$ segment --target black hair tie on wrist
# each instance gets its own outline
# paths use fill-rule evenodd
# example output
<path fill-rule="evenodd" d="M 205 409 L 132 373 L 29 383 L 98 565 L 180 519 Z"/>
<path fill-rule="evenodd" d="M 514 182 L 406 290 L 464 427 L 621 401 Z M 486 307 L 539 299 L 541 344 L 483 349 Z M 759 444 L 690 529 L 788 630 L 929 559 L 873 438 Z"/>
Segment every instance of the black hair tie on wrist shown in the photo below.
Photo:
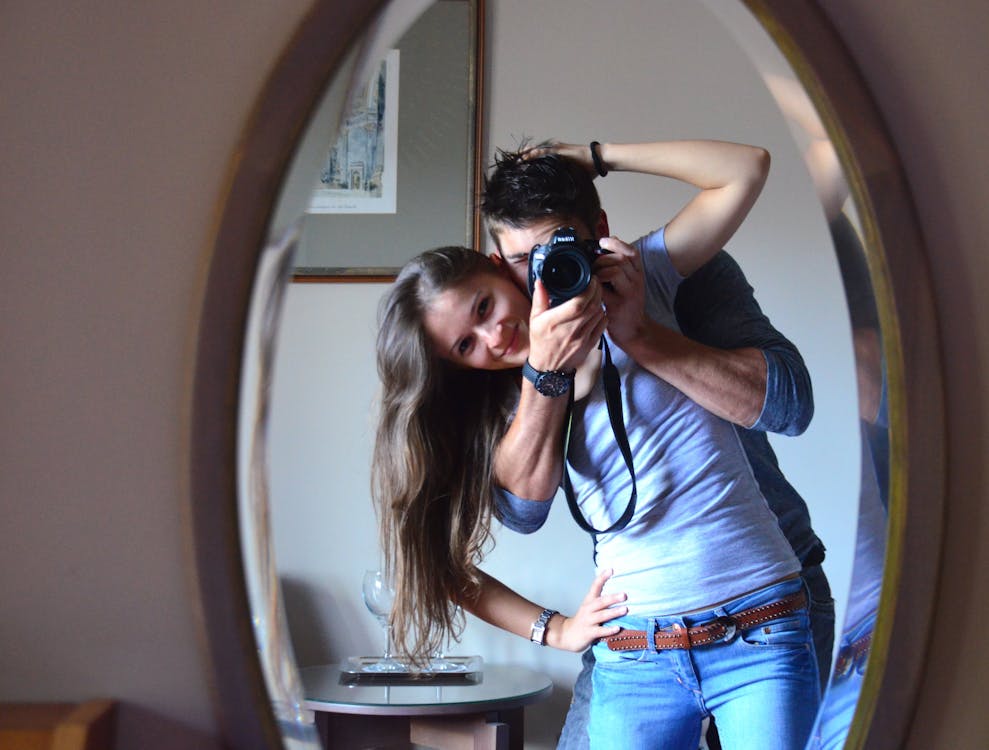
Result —
<path fill-rule="evenodd" d="M 608 174 L 608 170 L 605 166 L 601 158 L 598 150 L 600 143 L 596 141 L 592 141 L 590 144 L 590 151 L 594 167 L 599 176 L 604 177 Z"/>

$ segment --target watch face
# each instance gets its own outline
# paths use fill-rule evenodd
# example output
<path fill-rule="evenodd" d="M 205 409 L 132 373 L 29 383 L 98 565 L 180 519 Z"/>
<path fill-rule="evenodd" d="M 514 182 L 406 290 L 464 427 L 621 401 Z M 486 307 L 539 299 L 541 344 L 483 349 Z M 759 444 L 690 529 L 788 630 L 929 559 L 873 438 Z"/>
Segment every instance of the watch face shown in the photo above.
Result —
<path fill-rule="evenodd" d="M 523 376 L 531 382 L 540 394 L 550 397 L 556 397 L 567 393 L 572 385 L 573 374 L 559 371 L 547 371 L 541 372 L 534 369 L 526 359 L 522 372 Z"/>
<path fill-rule="evenodd" d="M 550 371 L 541 373 L 537 377 L 534 386 L 538 392 L 546 396 L 555 397 L 567 393 L 570 387 L 570 379 L 566 374 Z"/>
<path fill-rule="evenodd" d="M 537 625 L 531 631 L 530 640 L 541 645 L 545 645 L 546 627 Z"/>

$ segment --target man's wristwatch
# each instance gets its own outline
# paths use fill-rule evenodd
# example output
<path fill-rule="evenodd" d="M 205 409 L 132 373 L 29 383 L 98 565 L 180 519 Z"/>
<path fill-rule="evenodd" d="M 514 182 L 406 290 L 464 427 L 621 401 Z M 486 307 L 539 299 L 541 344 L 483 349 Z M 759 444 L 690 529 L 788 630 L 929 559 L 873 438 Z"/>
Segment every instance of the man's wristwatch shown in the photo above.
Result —
<path fill-rule="evenodd" d="M 570 389 L 574 380 L 575 371 L 539 371 L 532 367 L 527 359 L 522 369 L 523 376 L 531 382 L 539 393 L 548 397 L 556 397 L 566 394 Z"/>
<path fill-rule="evenodd" d="M 533 623 L 530 636 L 530 640 L 534 643 L 544 646 L 546 638 L 546 630 L 549 621 L 554 614 L 558 614 L 557 610 L 544 609 L 536 621 Z"/>

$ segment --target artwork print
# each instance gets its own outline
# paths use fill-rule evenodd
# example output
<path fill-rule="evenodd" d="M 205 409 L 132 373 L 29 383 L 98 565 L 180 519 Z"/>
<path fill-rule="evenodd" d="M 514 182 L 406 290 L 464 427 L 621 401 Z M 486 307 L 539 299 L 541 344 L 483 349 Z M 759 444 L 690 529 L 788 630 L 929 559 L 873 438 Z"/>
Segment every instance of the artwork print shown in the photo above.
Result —
<path fill-rule="evenodd" d="M 362 92 L 354 100 L 342 123 L 336 142 L 330 149 L 321 168 L 318 184 L 308 208 L 309 213 L 370 214 L 396 214 L 399 51 L 395 49 L 388 52 L 379 69 Z"/>

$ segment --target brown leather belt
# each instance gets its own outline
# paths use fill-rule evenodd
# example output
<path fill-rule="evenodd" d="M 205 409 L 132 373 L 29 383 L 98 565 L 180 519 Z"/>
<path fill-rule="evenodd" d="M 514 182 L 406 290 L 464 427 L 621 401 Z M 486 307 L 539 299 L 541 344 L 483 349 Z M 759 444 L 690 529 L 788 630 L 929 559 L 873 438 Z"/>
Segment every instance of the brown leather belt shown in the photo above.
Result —
<path fill-rule="evenodd" d="M 656 630 L 655 635 L 655 646 L 657 650 L 688 649 L 731 639 L 735 633 L 800 611 L 807 605 L 806 597 L 803 591 L 799 591 L 772 603 L 748 609 L 729 616 L 723 616 L 705 624 L 687 628 L 676 626 L 672 629 Z M 604 639 L 610 649 L 614 651 L 641 650 L 649 647 L 647 631 L 622 630 L 617 634 Z"/>
<path fill-rule="evenodd" d="M 852 670 L 862 668 L 870 651 L 872 635 L 871 631 L 848 645 L 841 648 L 836 658 L 833 673 L 836 681 L 850 674 Z"/>

